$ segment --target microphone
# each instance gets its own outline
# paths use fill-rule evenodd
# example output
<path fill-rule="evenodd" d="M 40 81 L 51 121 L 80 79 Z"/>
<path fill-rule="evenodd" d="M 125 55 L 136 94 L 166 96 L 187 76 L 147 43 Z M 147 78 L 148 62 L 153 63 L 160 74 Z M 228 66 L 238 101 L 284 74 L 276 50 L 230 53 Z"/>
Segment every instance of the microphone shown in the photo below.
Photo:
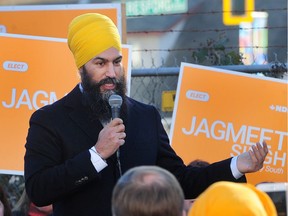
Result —
<path fill-rule="evenodd" d="M 109 97 L 108 101 L 111 108 L 112 118 L 112 119 L 120 117 L 120 111 L 122 103 L 122 97 L 116 94 L 113 94 Z M 122 171 L 120 159 L 120 149 L 118 149 L 116 153 L 117 163 L 117 164 L 119 171 L 120 176 L 122 176 Z"/>
<path fill-rule="evenodd" d="M 116 94 L 113 94 L 109 97 L 108 101 L 111 108 L 112 118 L 112 119 L 120 117 L 120 111 L 122 103 L 122 97 Z"/>

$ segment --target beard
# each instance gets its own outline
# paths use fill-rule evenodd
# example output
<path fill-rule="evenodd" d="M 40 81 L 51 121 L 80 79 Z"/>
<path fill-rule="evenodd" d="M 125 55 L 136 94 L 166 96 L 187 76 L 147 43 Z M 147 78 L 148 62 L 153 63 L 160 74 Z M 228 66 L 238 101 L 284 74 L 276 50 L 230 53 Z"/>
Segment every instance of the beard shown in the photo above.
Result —
<path fill-rule="evenodd" d="M 83 88 L 83 105 L 89 108 L 90 119 L 93 121 L 98 120 L 106 122 L 110 121 L 112 117 L 111 108 L 108 101 L 110 96 L 113 94 L 117 94 L 122 97 L 123 101 L 120 112 L 120 118 L 125 119 L 126 107 L 125 97 L 126 89 L 126 80 L 124 75 L 121 76 L 120 79 L 112 78 L 107 77 L 99 82 L 94 82 L 88 73 L 84 64 L 83 68 L 83 72 L 81 74 L 81 84 Z M 105 84 L 115 84 L 115 89 L 111 90 L 107 90 L 101 93 L 100 87 Z"/>

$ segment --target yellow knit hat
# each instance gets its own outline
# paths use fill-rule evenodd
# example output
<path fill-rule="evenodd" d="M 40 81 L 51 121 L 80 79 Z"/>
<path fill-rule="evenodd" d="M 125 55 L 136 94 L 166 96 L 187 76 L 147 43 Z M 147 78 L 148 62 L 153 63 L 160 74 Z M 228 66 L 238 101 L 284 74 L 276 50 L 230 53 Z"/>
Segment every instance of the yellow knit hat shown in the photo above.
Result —
<path fill-rule="evenodd" d="M 277 216 L 276 208 L 272 200 L 266 193 L 261 191 L 254 186 L 250 184 L 229 182 L 221 181 L 213 184 L 204 191 L 196 200 L 193 204 L 189 212 L 188 216 L 242 216 Z"/>
<path fill-rule="evenodd" d="M 116 48 L 121 53 L 121 42 L 119 33 L 117 28 L 113 22 L 110 18 L 104 15 L 96 13 L 87 13 L 78 16 L 72 20 L 69 26 L 68 33 L 68 45 L 70 49 L 74 56 L 75 62 L 78 68 L 82 66 L 94 57 L 108 49 L 112 47 Z"/>

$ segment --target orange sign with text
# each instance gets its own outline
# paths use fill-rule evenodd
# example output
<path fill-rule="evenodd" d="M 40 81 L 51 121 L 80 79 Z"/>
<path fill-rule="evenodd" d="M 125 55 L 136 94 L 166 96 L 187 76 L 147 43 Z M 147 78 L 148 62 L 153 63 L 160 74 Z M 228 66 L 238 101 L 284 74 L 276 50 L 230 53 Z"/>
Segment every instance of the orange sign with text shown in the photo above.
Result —
<path fill-rule="evenodd" d="M 67 5 L 56 5 L 12 6 L 4 6 L 0 7 L 0 32 L 4 33 L 19 34 L 39 36 L 43 36 L 61 38 L 66 38 L 68 26 L 72 19 L 81 14 L 86 13 L 94 12 L 103 14 L 111 18 L 114 23 L 118 27 L 120 35 L 122 35 L 121 10 L 121 4 L 69 4 Z"/>
<path fill-rule="evenodd" d="M 288 105 L 287 103 L 288 85 L 287 81 L 271 78 L 207 67 L 185 63 L 182 62 L 179 77 L 170 136 L 172 145 L 175 150 L 183 159 L 186 164 L 195 159 L 200 159 L 205 160 L 211 163 L 222 160 L 226 158 L 238 155 L 249 150 L 252 145 L 259 141 L 266 140 L 269 147 L 269 152 L 264 164 L 263 169 L 255 173 L 247 174 L 248 181 L 254 184 L 266 181 L 281 182 L 288 182 L 287 169 Z"/>
<path fill-rule="evenodd" d="M 23 169 L 24 145 L 26 140 L 29 118 L 34 111 L 47 104 L 50 104 L 61 98 L 76 86 L 79 81 L 78 72 L 74 59 L 68 47 L 66 39 L 6 34 L 0 34 L 0 44 L 1 50 L 0 61 L 1 65 L 0 72 L 0 114 L 1 118 L 0 125 L 0 173 L 13 174 L 23 174 Z M 131 47 L 127 45 L 123 45 L 122 51 L 123 57 L 123 66 L 127 77 L 130 77 L 131 65 Z"/>

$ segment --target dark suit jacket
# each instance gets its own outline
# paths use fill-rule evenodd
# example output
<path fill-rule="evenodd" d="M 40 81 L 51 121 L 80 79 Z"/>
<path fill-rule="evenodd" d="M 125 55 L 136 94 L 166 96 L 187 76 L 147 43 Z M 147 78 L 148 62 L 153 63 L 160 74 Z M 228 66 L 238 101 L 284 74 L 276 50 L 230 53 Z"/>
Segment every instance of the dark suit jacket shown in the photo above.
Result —
<path fill-rule="evenodd" d="M 108 166 L 98 173 L 91 163 L 89 149 L 96 143 L 99 133 L 103 127 L 99 121 L 90 121 L 86 108 L 81 104 L 82 96 L 78 84 L 68 95 L 51 105 L 46 106 L 34 112 L 30 120 L 30 126 L 27 138 L 25 160 L 25 180 L 27 193 L 32 201 L 37 205 L 41 206 L 53 203 L 54 211 L 54 216 L 71 216 L 76 215 L 87 216 L 94 215 L 107 216 L 111 215 L 111 197 L 113 188 L 119 176 L 119 172 L 114 155 L 107 159 Z M 170 171 L 177 177 L 187 198 L 194 198 L 198 195 L 213 182 L 221 180 L 236 181 L 232 174 L 230 168 L 230 159 L 215 163 L 206 168 L 196 168 L 186 167 L 183 162 L 175 153 L 169 144 L 168 137 L 162 125 L 159 113 L 153 106 L 143 104 L 127 97 L 128 117 L 125 123 L 126 135 L 125 143 L 120 149 L 120 156 L 123 173 L 133 167 L 141 165 L 157 165 Z M 237 181 L 246 181 L 244 177 Z"/>

